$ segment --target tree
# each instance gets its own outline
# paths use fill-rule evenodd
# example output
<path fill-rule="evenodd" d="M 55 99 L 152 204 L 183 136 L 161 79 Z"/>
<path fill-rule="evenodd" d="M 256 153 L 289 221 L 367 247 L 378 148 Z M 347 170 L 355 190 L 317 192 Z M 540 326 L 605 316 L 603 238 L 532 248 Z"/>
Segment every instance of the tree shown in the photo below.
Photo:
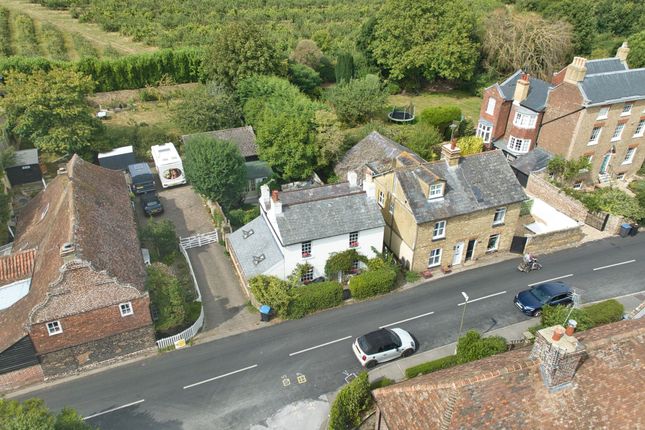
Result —
<path fill-rule="evenodd" d="M 208 136 L 198 135 L 193 138 L 185 145 L 184 164 L 187 178 L 192 184 L 196 191 L 210 199 L 218 202 L 225 211 L 239 203 L 246 185 L 246 171 L 244 160 L 237 145 L 229 141 L 222 141 Z"/>
<path fill-rule="evenodd" d="M 591 53 L 594 38 L 597 32 L 598 22 L 596 15 L 597 0 L 560 0 L 555 2 L 551 2 L 543 11 L 544 17 L 556 20 L 562 19 L 568 22 L 572 25 L 573 29 L 572 39 L 573 51 L 576 55 L 587 55 Z"/>
<path fill-rule="evenodd" d="M 13 429 L 17 430 L 21 429 L 38 430 L 88 430 L 92 429 L 75 410 L 68 408 L 64 408 L 57 414 L 52 413 L 46 406 L 42 399 L 33 398 L 20 402 L 16 400 L 0 399 L 0 420 L 2 429 Z"/>
<path fill-rule="evenodd" d="M 405 127 L 401 138 L 401 142 L 420 156 L 426 160 L 435 160 L 440 151 L 440 146 L 444 139 L 442 135 L 437 128 L 424 122 L 420 122 L 414 127 Z"/>
<path fill-rule="evenodd" d="M 547 170 L 549 174 L 553 175 L 556 180 L 564 182 L 565 184 L 569 184 L 579 177 L 582 173 L 587 172 L 590 168 L 590 163 L 588 158 L 583 156 L 575 160 L 566 160 L 560 155 L 555 155 L 549 162 L 547 166 Z"/>
<path fill-rule="evenodd" d="M 335 78 L 337 83 L 340 84 L 349 82 L 354 76 L 354 61 L 353 56 L 349 53 L 342 53 L 338 56 L 335 71 Z"/>
<path fill-rule="evenodd" d="M 501 9 L 492 13 L 484 26 L 483 43 L 484 65 L 499 74 L 507 74 L 521 68 L 524 71 L 543 79 L 549 80 L 552 73 L 565 65 L 572 51 L 571 37 L 572 39 L 571 25 L 561 21 L 548 21 L 534 13 L 516 13 L 510 12 L 506 9 Z"/>
<path fill-rule="evenodd" d="M 170 220 L 156 221 L 150 219 L 140 232 L 140 236 L 141 240 L 150 251 L 151 255 L 152 261 L 162 261 L 170 265 L 177 254 L 179 242 L 175 230 L 174 224 Z"/>
<path fill-rule="evenodd" d="M 227 86 L 235 86 L 240 79 L 256 74 L 265 75 L 283 75 L 285 71 L 285 65 L 274 42 L 267 35 L 271 33 L 264 27 L 249 21 L 235 21 L 226 25 L 217 32 L 211 45 L 202 63 L 202 73 L 206 78 Z"/>
<path fill-rule="evenodd" d="M 333 106 L 340 120 L 348 125 L 353 126 L 367 121 L 376 115 L 379 111 L 383 109 L 387 98 L 387 94 L 382 84 L 376 75 L 367 75 L 365 78 L 352 80 L 346 83 L 337 86 L 331 90 L 328 95 L 328 99 Z"/>
<path fill-rule="evenodd" d="M 228 89 L 214 82 L 210 82 L 205 85 L 200 85 L 188 91 L 183 100 L 172 108 L 173 120 L 182 133 L 192 133 L 236 127 L 241 124 L 241 110 L 234 96 Z"/>
<path fill-rule="evenodd" d="M 627 58 L 630 68 L 640 68 L 645 67 L 645 30 L 640 32 L 633 35 L 628 39 L 628 43 L 630 50 Z"/>
<path fill-rule="evenodd" d="M 467 155 L 476 154 L 482 152 L 484 145 L 482 137 L 472 136 L 467 136 L 459 139 L 457 144 L 460 149 L 460 154 L 463 156 Z"/>
<path fill-rule="evenodd" d="M 290 56 L 291 60 L 315 70 L 319 68 L 323 53 L 313 40 L 308 39 L 304 39 L 299 41 Z"/>
<path fill-rule="evenodd" d="M 47 72 L 37 70 L 30 74 L 18 73 L 9 73 L 6 78 L 5 97 L 0 99 L 0 105 L 4 110 L 6 117 L 5 129 L 19 142 L 23 139 L 31 141 L 40 151 L 63 155 L 84 152 L 91 149 L 94 139 L 103 127 L 99 120 L 93 116 L 85 98 L 91 93 L 93 86 L 91 78 L 71 70 L 58 68 Z"/>
<path fill-rule="evenodd" d="M 345 147 L 345 136 L 341 129 L 337 116 L 333 113 L 325 110 L 320 110 L 315 112 L 315 116 L 314 120 L 316 128 L 316 132 L 314 142 L 318 153 L 317 158 L 319 166 L 324 168 L 332 165 L 336 163 L 340 157 Z"/>
<path fill-rule="evenodd" d="M 315 96 L 315 95 L 319 94 L 319 87 L 322 81 L 322 80 L 318 72 L 311 68 L 305 65 L 297 63 L 290 63 L 288 69 L 288 77 L 289 81 L 298 87 L 303 92 L 309 95 Z"/>
<path fill-rule="evenodd" d="M 479 56 L 478 45 L 475 39 L 475 28 L 476 16 L 463 0 L 446 1 L 442 0 L 427 0 L 422 2 L 413 0 L 386 0 L 377 14 L 377 21 L 370 47 L 377 63 L 389 70 L 390 76 L 393 80 L 409 79 L 418 80 L 422 77 L 431 81 L 437 78 L 454 79 L 471 79 Z"/>

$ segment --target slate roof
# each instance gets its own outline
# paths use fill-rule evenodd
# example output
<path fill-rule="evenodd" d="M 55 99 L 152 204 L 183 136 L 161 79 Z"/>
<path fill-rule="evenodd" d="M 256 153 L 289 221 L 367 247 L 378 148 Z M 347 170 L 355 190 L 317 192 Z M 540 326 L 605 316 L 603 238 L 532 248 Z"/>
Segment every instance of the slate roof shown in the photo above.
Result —
<path fill-rule="evenodd" d="M 553 158 L 553 154 L 539 147 L 537 147 L 525 155 L 518 157 L 510 163 L 511 167 L 527 175 L 533 172 L 539 171 L 547 167 L 549 161 Z"/>
<path fill-rule="evenodd" d="M 519 104 L 533 111 L 538 112 L 544 110 L 548 93 L 551 87 L 551 84 L 547 82 L 531 76 L 529 76 L 529 90 L 527 98 Z M 516 84 L 524 72 L 521 69 L 517 71 L 499 86 L 500 91 L 503 97 L 508 101 L 513 100 Z"/>
<path fill-rule="evenodd" d="M 458 166 L 452 168 L 443 160 L 414 167 L 396 170 L 395 175 L 401 186 L 408 204 L 417 223 L 421 223 L 448 218 L 487 209 L 524 201 L 527 197 L 502 152 L 495 150 L 467 156 L 462 158 Z M 435 182 L 437 177 L 446 180 L 446 187 L 444 197 L 440 199 L 428 200 L 419 182 L 422 181 L 429 184 Z"/>
<path fill-rule="evenodd" d="M 618 71 L 624 71 L 629 69 L 619 58 L 615 57 L 613 58 L 609 58 L 590 60 L 586 61 L 586 76 L 602 73 Z"/>
<path fill-rule="evenodd" d="M 528 359 L 530 348 L 516 350 L 411 379 L 407 381 L 373 391 L 373 395 L 385 421 L 390 429 L 404 430 L 451 429 L 524 429 L 528 428 L 609 429 L 642 428 L 645 421 L 642 411 L 645 406 L 645 371 L 645 319 L 622 321 L 575 334 L 586 348 L 587 355 L 578 369 L 570 386 L 551 393 L 544 385 L 540 373 L 539 361 Z"/>
<path fill-rule="evenodd" d="M 408 152 L 412 154 L 422 162 L 423 159 L 406 147 L 395 142 L 381 135 L 380 133 L 373 131 L 351 148 L 335 166 L 334 171 L 339 178 L 345 178 L 348 171 L 353 170 L 359 172 L 366 163 L 373 171 L 378 172 L 389 169 L 393 160 L 399 155 L 404 152 Z"/>
<path fill-rule="evenodd" d="M 35 249 L 30 249 L 28 250 L 5 256 L 0 257 L 0 285 L 5 285 L 31 276 L 33 270 L 36 251 Z"/>
<path fill-rule="evenodd" d="M 635 69 L 600 73 L 585 76 L 584 80 L 578 84 L 579 87 L 585 100 L 585 105 L 593 105 L 645 99 L 645 68 L 640 69 Z"/>
<path fill-rule="evenodd" d="M 52 300 L 56 309 L 65 315 L 111 304 L 119 291 L 123 297 L 139 296 L 144 295 L 146 274 L 140 249 L 134 217 L 124 174 L 88 163 L 74 155 L 67 165 L 67 173 L 56 176 L 43 191 L 33 198 L 21 212 L 18 220 L 13 248 L 14 253 L 37 248 L 30 290 L 28 294 L 10 307 L 0 312 L 0 352 L 26 335 L 31 322 L 37 321 L 37 313 L 30 314 L 34 308 Z M 95 276 L 89 276 L 87 270 L 69 270 L 64 281 L 65 289 L 57 292 L 54 299 L 50 295 L 50 288 L 63 280 L 61 269 L 64 263 L 59 251 L 64 243 L 74 243 L 76 257 L 94 270 Z M 42 310 L 42 316 L 46 318 L 49 305 Z M 79 295 L 74 294 L 81 289 L 88 290 Z"/>
<path fill-rule="evenodd" d="M 266 221 L 263 216 L 259 216 L 252 221 L 230 234 L 227 238 L 244 275 L 247 279 L 264 273 L 277 264 L 283 261 L 283 256 L 278 245 L 275 240 Z"/>
<path fill-rule="evenodd" d="M 374 199 L 369 198 L 360 187 L 350 187 L 348 182 L 338 184 L 315 187 L 299 190 L 287 191 L 280 193 L 280 199 L 282 203 L 282 213 L 277 216 L 276 220 L 281 238 L 284 246 L 312 240 L 376 228 L 384 226 L 384 221 L 379 208 Z"/>
<path fill-rule="evenodd" d="M 38 150 L 34 148 L 35 149 L 28 149 L 15 151 L 14 161 L 7 167 L 11 167 L 31 165 L 38 165 L 39 163 L 38 154 Z"/>
<path fill-rule="evenodd" d="M 256 142 L 256 137 L 251 126 L 242 127 L 227 129 L 184 135 L 181 138 L 184 144 L 188 142 L 196 136 L 207 136 L 222 140 L 233 142 L 238 146 L 243 157 L 248 158 L 258 157 L 258 150 Z"/>

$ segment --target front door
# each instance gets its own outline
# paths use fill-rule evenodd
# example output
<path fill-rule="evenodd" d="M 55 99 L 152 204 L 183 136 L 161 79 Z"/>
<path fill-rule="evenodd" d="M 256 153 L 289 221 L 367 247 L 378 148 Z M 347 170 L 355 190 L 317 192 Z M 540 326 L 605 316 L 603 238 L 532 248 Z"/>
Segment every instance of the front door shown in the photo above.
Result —
<path fill-rule="evenodd" d="M 453 266 L 461 264 L 464 248 L 464 242 L 460 242 L 456 244 L 455 245 L 453 249 L 454 250 L 452 263 Z"/>
<path fill-rule="evenodd" d="M 469 261 L 472 260 L 474 253 L 476 243 L 476 239 L 474 239 L 468 241 L 467 249 L 466 250 L 465 261 Z"/>
<path fill-rule="evenodd" d="M 605 174 L 607 171 L 610 159 L 612 154 L 610 153 L 606 154 L 605 154 L 602 162 L 600 168 L 600 174 Z"/>

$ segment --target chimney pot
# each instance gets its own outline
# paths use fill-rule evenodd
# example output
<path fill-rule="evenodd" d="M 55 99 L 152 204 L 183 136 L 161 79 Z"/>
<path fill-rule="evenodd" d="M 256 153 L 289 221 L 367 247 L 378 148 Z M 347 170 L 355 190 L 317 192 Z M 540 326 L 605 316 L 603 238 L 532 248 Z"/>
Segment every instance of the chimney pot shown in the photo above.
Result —
<path fill-rule="evenodd" d="M 456 148 L 457 144 L 457 139 L 454 137 L 452 137 L 450 142 L 450 146 L 453 151 Z"/>
<path fill-rule="evenodd" d="M 552 339 L 552 340 L 557 342 L 558 341 L 561 339 L 565 332 L 563 328 L 561 327 L 556 327 L 553 332 Z"/>
<path fill-rule="evenodd" d="M 568 324 L 565 332 L 567 336 L 573 336 L 574 333 L 577 326 L 577 322 L 574 320 L 570 320 L 572 319 L 568 320 Z"/>
<path fill-rule="evenodd" d="M 272 193 L 272 200 L 275 202 L 279 201 L 279 192 L 278 190 L 274 190 Z"/>

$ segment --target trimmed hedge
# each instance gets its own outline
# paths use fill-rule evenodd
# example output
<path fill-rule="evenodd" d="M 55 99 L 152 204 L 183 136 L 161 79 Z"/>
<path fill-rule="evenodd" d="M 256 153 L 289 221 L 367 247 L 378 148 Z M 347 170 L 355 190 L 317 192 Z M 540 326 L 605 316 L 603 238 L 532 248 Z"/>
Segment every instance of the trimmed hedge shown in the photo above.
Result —
<path fill-rule="evenodd" d="M 571 309 L 570 307 L 562 306 L 544 306 L 542 310 L 541 322 L 544 327 L 550 327 L 556 325 L 561 325 L 566 326 L 567 318 L 575 320 L 577 322 L 577 326 L 576 330 L 581 331 L 592 328 L 594 324 L 585 308 L 580 309 L 578 308 Z"/>
<path fill-rule="evenodd" d="M 457 348 L 456 360 L 458 364 L 462 364 L 477 360 L 503 352 L 507 351 L 507 346 L 506 339 L 499 336 L 495 336 L 483 338 L 481 336 L 477 331 L 470 330 L 463 336 L 459 338 Z"/>
<path fill-rule="evenodd" d="M 449 125 L 454 121 L 460 121 L 462 114 L 460 107 L 448 105 L 449 106 L 438 106 L 425 109 L 420 115 L 420 121 L 438 128 L 441 133 L 446 137 L 449 137 Z"/>
<path fill-rule="evenodd" d="M 594 327 L 595 326 L 606 324 L 622 320 L 624 313 L 624 306 L 619 302 L 613 299 L 605 301 L 588 306 L 581 309 L 588 315 Z"/>
<path fill-rule="evenodd" d="M 436 371 L 454 366 L 457 364 L 457 357 L 454 355 L 450 355 L 442 358 L 417 365 L 406 369 L 405 374 L 407 378 L 412 378 L 418 375 L 423 374 L 427 374 Z"/>
<path fill-rule="evenodd" d="M 293 298 L 289 304 L 287 314 L 288 318 L 294 319 L 301 318 L 310 313 L 320 310 L 337 306 L 342 302 L 342 296 L 343 288 L 339 283 L 331 281 L 326 282 L 315 283 L 291 289 Z"/>
<path fill-rule="evenodd" d="M 353 298 L 362 299 L 389 292 L 393 289 L 396 278 L 396 271 L 388 268 L 384 268 L 376 270 L 371 270 L 360 274 L 350 279 L 349 288 Z"/>
<path fill-rule="evenodd" d="M 370 386 L 367 372 L 361 372 L 358 376 L 341 389 L 338 394 L 331 407 L 328 428 L 331 430 L 342 430 L 354 428 L 360 424 L 361 420 L 361 414 L 370 407 L 371 403 Z"/>

